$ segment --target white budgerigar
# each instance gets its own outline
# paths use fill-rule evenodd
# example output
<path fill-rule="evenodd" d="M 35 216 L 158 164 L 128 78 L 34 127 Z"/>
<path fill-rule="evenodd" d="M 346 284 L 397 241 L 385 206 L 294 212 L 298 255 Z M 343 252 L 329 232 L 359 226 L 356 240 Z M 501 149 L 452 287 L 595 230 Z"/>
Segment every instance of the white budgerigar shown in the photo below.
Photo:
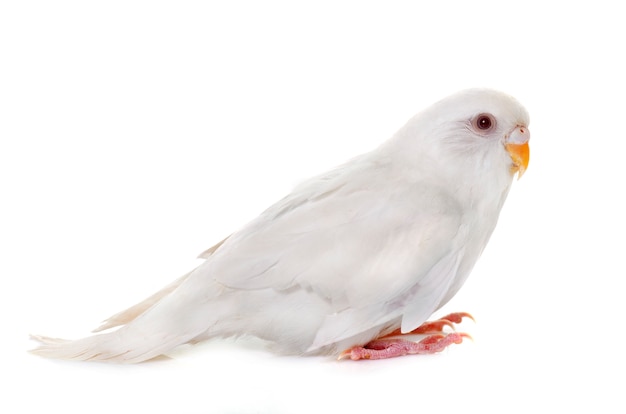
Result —
<path fill-rule="evenodd" d="M 419 342 L 408 341 L 395 335 L 415 331 L 462 286 L 489 239 L 516 172 L 520 177 L 528 165 L 529 116 L 524 108 L 509 95 L 486 89 L 468 89 L 444 99 L 417 114 L 390 139 L 371 152 L 359 156 L 330 171 L 306 181 L 251 222 L 201 255 L 205 260 L 201 265 L 144 301 L 108 319 L 97 331 L 120 328 L 71 341 L 35 336 L 42 344 L 32 352 L 52 358 L 133 363 L 155 358 L 177 346 L 213 338 L 251 335 L 271 342 L 278 352 L 303 355 L 326 354 L 375 359 L 410 354 L 435 352 L 463 338 L 458 333 L 432 335 Z"/>

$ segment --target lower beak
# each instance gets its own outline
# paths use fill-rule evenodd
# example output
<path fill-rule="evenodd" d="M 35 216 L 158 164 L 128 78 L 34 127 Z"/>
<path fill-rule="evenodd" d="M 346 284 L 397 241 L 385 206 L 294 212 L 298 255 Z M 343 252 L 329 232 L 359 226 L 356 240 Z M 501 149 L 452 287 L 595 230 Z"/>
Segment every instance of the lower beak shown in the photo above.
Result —
<path fill-rule="evenodd" d="M 513 165 L 511 169 L 512 174 L 518 173 L 518 179 L 520 179 L 526 170 L 528 166 L 529 162 L 529 147 L 528 142 L 521 144 L 517 144 L 509 143 L 504 145 L 506 149 L 510 155 L 513 162 Z"/>

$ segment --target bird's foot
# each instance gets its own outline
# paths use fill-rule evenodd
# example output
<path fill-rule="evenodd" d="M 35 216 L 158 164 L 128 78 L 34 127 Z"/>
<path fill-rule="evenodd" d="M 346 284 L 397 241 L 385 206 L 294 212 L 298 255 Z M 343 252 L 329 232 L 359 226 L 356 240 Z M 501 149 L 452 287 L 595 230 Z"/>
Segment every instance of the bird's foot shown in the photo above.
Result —
<path fill-rule="evenodd" d="M 464 338 L 471 338 L 469 334 L 453 332 L 448 334 L 442 334 L 440 333 L 428 336 L 419 342 L 415 342 L 399 338 L 381 339 L 377 339 L 370 342 L 363 347 L 358 346 L 347 350 L 341 353 L 338 359 L 349 358 L 353 360 L 366 359 L 383 359 L 412 354 L 433 354 L 441 351 L 452 344 L 461 344 Z"/>
<path fill-rule="evenodd" d="M 427 321 L 414 330 L 409 332 L 403 333 L 398 329 L 388 334 L 381 338 L 387 338 L 402 335 L 414 335 L 427 334 L 442 333 L 445 327 L 448 327 L 454 330 L 454 325 L 462 322 L 463 318 L 468 318 L 474 321 L 473 315 L 465 312 L 458 312 L 456 313 L 452 313 L 434 321 Z"/>
<path fill-rule="evenodd" d="M 411 354 L 433 354 L 441 351 L 453 343 L 460 344 L 464 338 L 472 338 L 468 334 L 455 332 L 447 334 L 443 333 L 444 328 L 448 327 L 454 330 L 454 325 L 461 323 L 464 318 L 474 319 L 469 313 L 463 312 L 452 313 L 434 321 L 429 321 L 424 323 L 413 331 L 403 333 L 398 329 L 384 336 L 370 342 L 362 347 L 354 347 L 345 351 L 340 354 L 339 359 L 343 359 L 348 357 L 353 360 L 364 359 L 382 359 Z M 430 335 L 417 342 L 411 341 L 396 337 L 406 335 Z"/>

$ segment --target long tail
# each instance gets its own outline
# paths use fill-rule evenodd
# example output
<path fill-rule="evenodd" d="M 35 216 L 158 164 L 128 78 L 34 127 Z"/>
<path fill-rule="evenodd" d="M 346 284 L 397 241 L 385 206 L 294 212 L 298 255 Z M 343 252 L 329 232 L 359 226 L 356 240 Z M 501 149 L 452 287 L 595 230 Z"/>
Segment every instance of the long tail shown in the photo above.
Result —
<path fill-rule="evenodd" d="M 163 354 L 176 346 L 189 341 L 194 335 L 183 336 L 171 335 L 167 337 L 144 337 L 128 330 L 124 327 L 116 331 L 95 335 L 76 340 L 66 340 L 34 335 L 30 338 L 40 342 L 40 346 L 30 351 L 35 354 L 49 358 L 86 361 L 92 361 L 126 363 L 136 363 L 151 359 Z"/>
<path fill-rule="evenodd" d="M 179 345 L 189 342 L 204 332 L 213 322 L 208 308 L 210 303 L 192 286 L 186 286 L 184 282 L 190 278 L 191 272 L 140 303 L 110 318 L 97 331 L 119 325 L 126 324 L 116 330 L 91 336 L 76 340 L 66 340 L 34 335 L 30 338 L 40 342 L 40 346 L 30 351 L 44 357 L 62 359 L 127 363 L 137 363 L 157 357 Z"/>
<path fill-rule="evenodd" d="M 193 288 L 179 296 L 177 292 L 198 268 L 196 268 L 141 302 L 108 318 L 102 325 L 92 332 L 98 332 L 122 325 L 122 327 L 114 331 L 95 335 L 76 340 L 66 340 L 35 335 L 30 337 L 39 342 L 39 346 L 29 352 L 48 358 L 126 363 L 137 363 L 157 357 L 179 345 L 189 342 L 204 332 L 211 323 L 211 317 L 206 310 L 207 302 L 201 299 L 194 302 L 193 298 L 197 292 Z M 224 242 L 222 241 L 202 254 L 201 258 L 207 259 Z M 186 299 L 181 301 L 181 296 Z"/>

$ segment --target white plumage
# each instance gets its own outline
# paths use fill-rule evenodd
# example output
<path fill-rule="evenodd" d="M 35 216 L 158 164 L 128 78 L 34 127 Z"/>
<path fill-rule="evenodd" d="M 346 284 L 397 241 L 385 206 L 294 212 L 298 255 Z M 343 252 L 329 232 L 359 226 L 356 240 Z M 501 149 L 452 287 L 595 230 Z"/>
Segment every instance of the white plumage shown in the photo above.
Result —
<path fill-rule="evenodd" d="M 200 266 L 141 303 L 108 319 L 97 331 L 123 325 L 119 329 L 73 341 L 36 337 L 43 344 L 32 352 L 46 357 L 123 362 L 139 362 L 164 354 L 178 345 L 216 337 L 252 335 L 272 342 L 280 352 L 295 354 L 333 354 L 369 341 L 399 328 L 405 333 L 416 328 L 458 291 L 487 243 L 516 172 L 523 173 L 528 161 L 528 114 L 512 97 L 492 90 L 474 89 L 452 95 L 421 112 L 378 148 L 301 184 L 293 192 L 266 210 L 260 216 L 200 256 L 206 259 Z M 515 148 L 527 148 L 522 155 Z"/>

